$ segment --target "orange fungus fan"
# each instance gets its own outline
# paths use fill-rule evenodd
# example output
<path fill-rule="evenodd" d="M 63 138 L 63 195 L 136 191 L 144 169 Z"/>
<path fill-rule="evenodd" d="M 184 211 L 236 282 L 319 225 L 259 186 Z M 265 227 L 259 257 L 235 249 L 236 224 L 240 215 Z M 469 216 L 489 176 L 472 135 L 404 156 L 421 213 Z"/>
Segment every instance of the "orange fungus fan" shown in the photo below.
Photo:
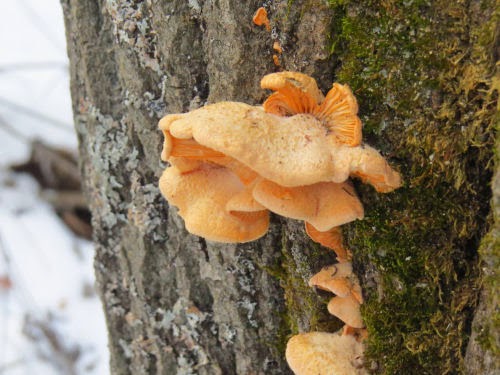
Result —
<path fill-rule="evenodd" d="M 328 311 L 346 323 L 342 334 L 315 332 L 293 336 L 288 343 L 286 354 L 289 365 L 297 375 L 322 374 L 365 374 L 362 364 L 363 345 L 354 335 L 366 333 L 360 310 L 362 295 L 358 280 L 352 271 L 350 251 L 343 246 L 339 225 L 364 218 L 363 207 L 349 179 L 353 177 L 370 184 L 379 192 L 389 192 L 401 186 L 401 177 L 376 150 L 362 143 L 362 123 L 357 115 L 358 104 L 349 87 L 335 82 L 325 97 L 313 78 L 300 73 L 285 71 L 264 76 L 260 87 L 274 91 L 260 107 L 237 102 L 222 102 L 213 104 L 182 114 L 170 114 L 160 120 L 159 127 L 165 136 L 161 158 L 170 164 L 163 173 L 159 185 L 161 192 L 171 205 L 177 207 L 188 231 L 212 241 L 237 243 L 255 240 L 267 232 L 269 224 L 269 211 L 291 218 L 305 221 L 306 231 L 313 240 L 335 251 L 339 263 L 326 267 L 310 279 L 309 285 L 335 293 L 328 305 Z M 261 7 L 254 16 L 254 23 L 270 28 L 267 12 Z"/>
<path fill-rule="evenodd" d="M 208 239 L 226 242 L 243 242 L 252 240 L 265 234 L 264 215 L 268 210 L 289 217 L 306 221 L 307 231 L 315 241 L 325 244 L 335 244 L 340 261 L 347 261 L 350 255 L 342 246 L 333 228 L 351 221 L 363 218 L 363 208 L 348 178 L 353 176 L 371 184 L 379 191 L 388 192 L 400 186 L 400 177 L 377 151 L 361 143 L 361 123 L 357 115 L 357 102 L 347 85 L 334 84 L 325 97 L 312 77 L 296 72 L 281 72 L 267 75 L 261 80 L 261 87 L 274 91 L 261 107 L 235 102 L 220 102 L 183 114 L 170 114 L 161 119 L 159 126 L 164 135 L 162 159 L 173 165 L 167 169 L 160 185 L 161 191 L 170 203 L 179 207 L 179 213 L 185 220 L 187 229 Z M 193 223 L 200 218 L 191 212 L 193 207 L 203 206 L 199 201 L 207 202 L 214 201 L 210 217 L 216 216 L 215 209 L 225 219 L 212 228 L 209 224 L 204 232 L 194 228 L 202 225 Z M 226 236 L 220 226 L 231 222 L 233 234 Z M 224 193 L 224 199 L 216 194 L 214 185 Z M 236 225 L 235 218 L 245 221 Z M 182 206 L 180 202 L 189 202 L 189 206 Z M 183 176 L 189 172 L 194 176 Z"/>

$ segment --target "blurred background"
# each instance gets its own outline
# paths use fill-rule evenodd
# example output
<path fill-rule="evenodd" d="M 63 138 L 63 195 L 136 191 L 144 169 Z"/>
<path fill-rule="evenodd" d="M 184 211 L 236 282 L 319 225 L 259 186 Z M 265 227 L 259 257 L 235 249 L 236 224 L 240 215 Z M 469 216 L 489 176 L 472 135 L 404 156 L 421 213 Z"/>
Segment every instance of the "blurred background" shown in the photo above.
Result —
<path fill-rule="evenodd" d="M 93 247 L 91 243 L 90 215 L 80 190 L 80 181 L 77 163 L 77 144 L 72 122 L 68 67 L 62 11 L 58 0 L 18 0 L 0 2 L 0 280 L 0 375 L 38 374 L 108 374 L 107 339 L 102 307 L 94 289 L 93 262 Z"/>

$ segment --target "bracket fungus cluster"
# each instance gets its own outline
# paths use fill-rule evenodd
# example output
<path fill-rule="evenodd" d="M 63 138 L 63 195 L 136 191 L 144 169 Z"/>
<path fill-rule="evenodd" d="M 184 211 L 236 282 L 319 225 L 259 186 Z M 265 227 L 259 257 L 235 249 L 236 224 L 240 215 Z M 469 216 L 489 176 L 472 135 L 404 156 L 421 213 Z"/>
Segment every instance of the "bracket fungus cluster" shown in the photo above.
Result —
<path fill-rule="evenodd" d="M 303 357 L 313 352 L 320 358 L 328 347 L 334 352 L 339 344 L 351 347 L 350 353 L 357 361 L 347 361 L 357 368 L 362 344 L 355 339 L 363 327 L 359 306 L 362 302 L 361 290 L 349 262 L 351 254 L 343 245 L 339 226 L 364 217 L 363 207 L 349 179 L 353 177 L 370 184 L 379 192 L 389 192 L 400 186 L 400 177 L 377 151 L 361 142 L 361 122 L 357 115 L 357 102 L 348 86 L 335 83 L 325 97 L 312 77 L 299 73 L 286 71 L 267 75 L 261 80 L 261 88 L 274 91 L 260 107 L 237 102 L 222 102 L 205 106 L 187 113 L 167 115 L 158 122 L 164 136 L 162 159 L 170 164 L 160 179 L 160 190 L 169 203 L 177 207 L 188 231 L 212 241 L 236 243 L 255 240 L 267 233 L 270 211 L 291 218 L 305 221 L 306 231 L 311 238 L 336 252 L 339 263 L 324 269 L 310 280 L 310 285 L 333 292 L 336 296 L 329 303 L 328 310 L 345 322 L 344 336 L 317 332 L 294 336 L 287 346 L 287 360 L 296 374 L 346 374 L 341 371 L 317 372 L 318 367 L 297 366 L 293 352 Z M 307 349 L 296 347 L 306 345 Z"/>

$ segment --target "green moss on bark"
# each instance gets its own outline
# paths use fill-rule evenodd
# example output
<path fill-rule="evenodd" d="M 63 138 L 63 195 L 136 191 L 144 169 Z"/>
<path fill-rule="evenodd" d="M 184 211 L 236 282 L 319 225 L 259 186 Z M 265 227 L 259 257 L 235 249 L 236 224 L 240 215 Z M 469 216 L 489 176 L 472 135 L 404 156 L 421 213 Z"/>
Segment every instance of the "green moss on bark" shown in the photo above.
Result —
<path fill-rule="evenodd" d="M 363 312 L 369 332 L 367 355 L 371 361 L 376 361 L 380 372 L 392 374 L 443 374 L 461 372 L 472 319 L 482 281 L 478 257 L 479 244 L 490 224 L 487 220 L 491 195 L 492 153 L 494 142 L 494 123 L 498 93 L 492 84 L 494 65 L 492 50 L 496 19 L 493 1 L 385 1 L 365 1 L 360 6 L 346 1 L 329 1 L 337 15 L 334 21 L 332 52 L 338 58 L 337 81 L 350 84 L 358 99 L 366 142 L 382 150 L 403 174 L 404 187 L 389 195 L 380 195 L 367 186 L 357 186 L 365 206 L 366 219 L 348 226 L 348 235 L 366 296 Z"/>

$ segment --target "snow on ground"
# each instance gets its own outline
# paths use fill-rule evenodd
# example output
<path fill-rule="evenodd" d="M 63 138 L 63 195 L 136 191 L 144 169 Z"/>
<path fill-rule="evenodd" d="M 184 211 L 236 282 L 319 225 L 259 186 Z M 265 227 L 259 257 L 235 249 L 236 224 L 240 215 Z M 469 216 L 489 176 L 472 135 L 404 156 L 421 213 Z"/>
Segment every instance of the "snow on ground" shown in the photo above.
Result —
<path fill-rule="evenodd" d="M 7 374 L 105 374 L 107 362 L 105 328 L 100 303 L 93 289 L 92 256 L 92 244 L 75 238 L 54 213 L 51 207 L 39 199 L 37 182 L 30 177 L 2 171 L 0 175 L 0 275 L 8 275 L 13 286 L 0 291 L 0 315 L 1 319 L 0 334 L 0 369 L 11 364 L 11 369 L 0 373 Z"/>
<path fill-rule="evenodd" d="M 76 137 L 73 132 L 65 42 L 62 14 L 58 0 L 19 0 L 0 2 L 0 375 L 73 375 L 99 375 L 109 373 L 106 332 L 102 308 L 93 288 L 94 280 L 92 263 L 93 247 L 91 243 L 77 238 L 66 228 L 49 205 L 40 199 L 38 184 L 30 176 L 15 174 L 8 170 L 8 165 L 25 161 L 29 157 L 29 141 L 38 138 L 49 144 L 76 149 Z"/>

